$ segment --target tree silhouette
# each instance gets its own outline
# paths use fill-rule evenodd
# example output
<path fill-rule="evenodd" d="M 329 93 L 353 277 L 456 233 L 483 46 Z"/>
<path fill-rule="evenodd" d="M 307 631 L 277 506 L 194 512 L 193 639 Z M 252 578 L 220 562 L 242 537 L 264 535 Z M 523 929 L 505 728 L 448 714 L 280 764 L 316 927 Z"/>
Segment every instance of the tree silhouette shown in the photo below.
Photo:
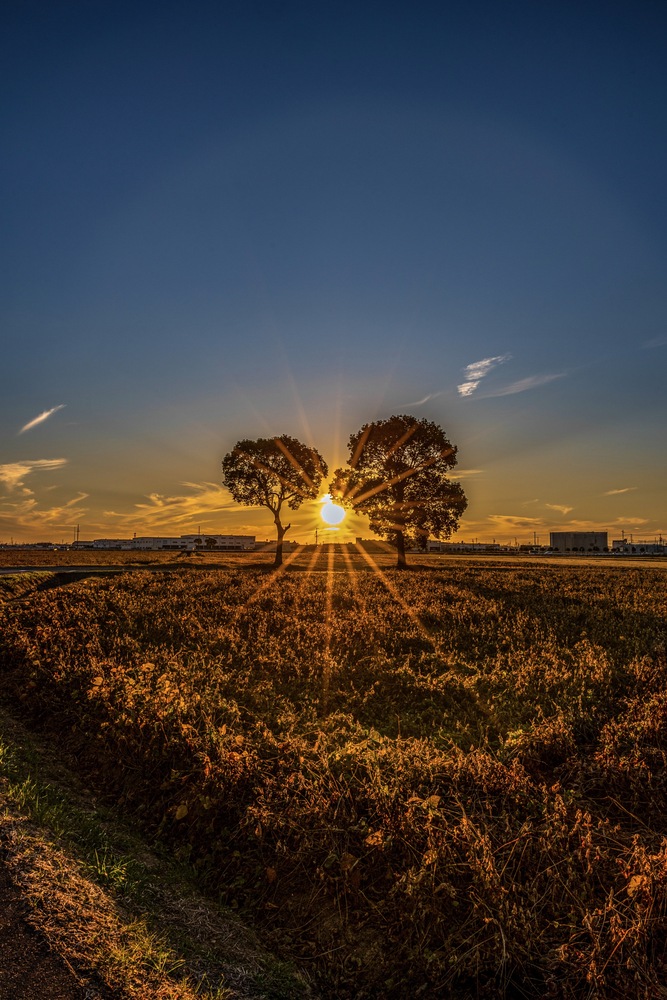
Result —
<path fill-rule="evenodd" d="M 349 467 L 336 470 L 330 489 L 331 494 L 345 506 L 369 517 L 371 530 L 391 541 L 397 548 L 397 569 L 406 567 L 405 543 L 424 543 L 430 535 L 445 539 L 457 528 L 459 519 L 468 505 L 462 486 L 447 478 L 447 472 L 457 464 L 457 448 L 453 447 L 440 427 L 432 422 L 407 415 L 402 415 L 364 425 L 349 441 Z"/>
<path fill-rule="evenodd" d="M 282 525 L 281 510 L 284 504 L 292 510 L 298 509 L 304 501 L 317 499 L 322 478 L 327 475 L 328 468 L 318 451 L 287 435 L 273 438 L 240 441 L 222 461 L 223 482 L 236 502 L 249 506 L 264 506 L 272 512 L 277 532 L 277 542 L 274 566 L 282 565 L 283 539 L 292 524 Z"/>

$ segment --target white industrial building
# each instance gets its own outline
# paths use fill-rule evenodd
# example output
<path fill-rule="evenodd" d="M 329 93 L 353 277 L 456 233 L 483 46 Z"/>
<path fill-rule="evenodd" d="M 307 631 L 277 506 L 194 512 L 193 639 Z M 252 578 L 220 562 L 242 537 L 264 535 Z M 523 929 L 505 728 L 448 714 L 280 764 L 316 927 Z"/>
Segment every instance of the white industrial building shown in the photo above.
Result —
<path fill-rule="evenodd" d="M 660 541 L 635 541 L 624 538 L 619 540 L 612 540 L 612 551 L 618 554 L 637 555 L 663 555 L 667 554 L 667 547 L 663 542 L 661 537 Z"/>
<path fill-rule="evenodd" d="M 255 536 L 237 535 L 193 534 L 176 537 L 164 536 L 136 536 L 130 539 L 96 539 L 92 541 L 78 541 L 73 543 L 73 548 L 84 549 L 142 550 L 209 551 L 251 551 L 255 549 Z"/>

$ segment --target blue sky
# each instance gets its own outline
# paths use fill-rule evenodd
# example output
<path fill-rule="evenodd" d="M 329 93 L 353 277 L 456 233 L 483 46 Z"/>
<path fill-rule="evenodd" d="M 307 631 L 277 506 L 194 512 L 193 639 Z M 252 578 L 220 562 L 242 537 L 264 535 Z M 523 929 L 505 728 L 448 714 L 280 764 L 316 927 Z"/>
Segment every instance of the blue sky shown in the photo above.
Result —
<path fill-rule="evenodd" d="M 559 528 L 592 527 L 650 537 L 667 531 L 665 453 L 667 356 L 665 59 L 666 12 L 663 2 L 615 3 L 161 3 L 8 2 L 3 5 L 0 37 L 3 222 L 1 230 L 0 540 L 70 537 L 77 522 L 84 537 L 208 530 L 272 534 L 270 516 L 235 506 L 221 486 L 220 460 L 238 439 L 287 433 L 316 445 L 332 468 L 345 462 L 347 438 L 366 421 L 406 412 L 437 421 L 459 448 L 459 468 L 470 503 L 459 537 L 531 539 Z M 292 537 L 308 541 L 317 523 L 316 508 L 294 516 Z M 368 534 L 358 522 L 344 530 Z"/>

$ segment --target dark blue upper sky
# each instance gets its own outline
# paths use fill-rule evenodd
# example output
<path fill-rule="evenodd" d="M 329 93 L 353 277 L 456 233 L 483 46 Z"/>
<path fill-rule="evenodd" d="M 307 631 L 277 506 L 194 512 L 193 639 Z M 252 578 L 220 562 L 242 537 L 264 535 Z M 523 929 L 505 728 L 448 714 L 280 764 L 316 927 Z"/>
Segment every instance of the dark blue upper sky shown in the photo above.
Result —
<path fill-rule="evenodd" d="M 147 493 L 183 499 L 182 483 L 219 482 L 219 459 L 238 437 L 276 432 L 310 437 L 332 463 L 345 460 L 345 440 L 363 421 L 407 410 L 439 421 L 458 444 L 471 502 L 469 524 L 478 534 L 570 522 L 663 529 L 666 326 L 665 5 L 657 2 L 436 4 L 8 2 L 3 5 L 0 35 L 3 221 L 0 242 L 4 358 L 0 412 L 0 469 L 28 462 L 26 475 L 8 474 L 3 523 L 16 532 L 60 525 L 72 509 L 97 532 L 111 524 L 104 511 L 128 518 Z M 496 358 L 473 391 L 461 393 L 467 365 Z M 24 435 L 16 432 L 39 412 L 65 406 Z M 56 457 L 66 460 L 57 468 L 29 464 Z"/>

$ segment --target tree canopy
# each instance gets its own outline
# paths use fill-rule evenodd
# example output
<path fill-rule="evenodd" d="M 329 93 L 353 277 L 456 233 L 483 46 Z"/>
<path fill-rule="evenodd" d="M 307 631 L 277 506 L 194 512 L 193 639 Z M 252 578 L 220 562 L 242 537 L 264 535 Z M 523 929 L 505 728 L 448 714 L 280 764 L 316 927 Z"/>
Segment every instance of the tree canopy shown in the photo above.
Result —
<path fill-rule="evenodd" d="M 284 505 L 293 510 L 297 510 L 305 500 L 317 499 L 322 478 L 328 474 L 327 466 L 318 451 L 287 435 L 273 438 L 240 441 L 222 460 L 223 482 L 236 502 L 249 506 L 264 506 L 272 512 L 277 532 L 275 567 L 282 564 L 283 537 L 292 524 L 282 525 L 281 510 Z"/>
<path fill-rule="evenodd" d="M 397 567 L 405 567 L 405 543 L 425 543 L 428 537 L 447 538 L 457 528 L 459 519 L 468 504 L 461 485 L 448 479 L 448 473 L 457 463 L 457 451 L 437 424 L 408 415 L 401 415 L 367 424 L 349 438 L 349 467 L 336 470 L 330 488 L 331 495 L 344 505 L 369 518 L 371 530 L 395 544 L 397 551 Z"/>

